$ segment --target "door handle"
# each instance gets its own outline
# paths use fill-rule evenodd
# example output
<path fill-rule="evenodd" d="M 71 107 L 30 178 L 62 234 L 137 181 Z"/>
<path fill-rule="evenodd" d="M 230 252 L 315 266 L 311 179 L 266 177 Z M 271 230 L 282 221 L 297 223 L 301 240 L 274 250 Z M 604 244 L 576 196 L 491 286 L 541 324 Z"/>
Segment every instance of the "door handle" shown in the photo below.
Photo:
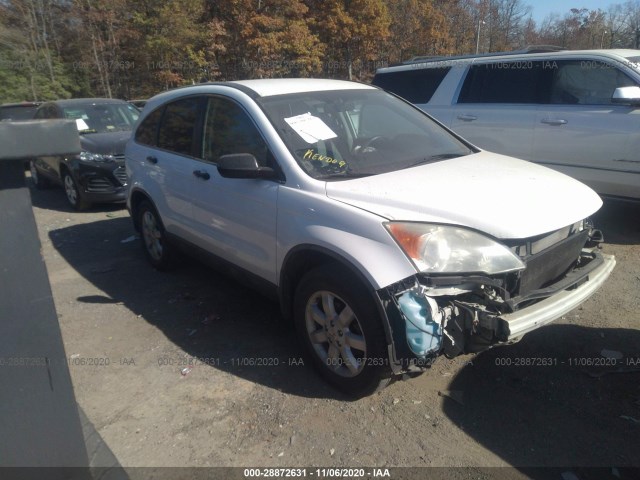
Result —
<path fill-rule="evenodd" d="M 542 119 L 541 122 L 542 123 L 554 126 L 564 125 L 568 123 L 567 120 L 561 119 Z"/>
<path fill-rule="evenodd" d="M 204 180 L 208 180 L 210 179 L 210 175 L 208 172 L 199 170 L 194 170 L 193 173 L 193 175 Z"/>
<path fill-rule="evenodd" d="M 477 120 L 477 116 L 473 115 L 466 114 L 462 114 L 457 116 L 458 119 L 464 121 L 468 122 L 472 121 Z"/>
<path fill-rule="evenodd" d="M 158 160 L 155 156 L 147 156 L 146 159 L 149 163 L 154 164 L 154 165 L 157 164 Z"/>

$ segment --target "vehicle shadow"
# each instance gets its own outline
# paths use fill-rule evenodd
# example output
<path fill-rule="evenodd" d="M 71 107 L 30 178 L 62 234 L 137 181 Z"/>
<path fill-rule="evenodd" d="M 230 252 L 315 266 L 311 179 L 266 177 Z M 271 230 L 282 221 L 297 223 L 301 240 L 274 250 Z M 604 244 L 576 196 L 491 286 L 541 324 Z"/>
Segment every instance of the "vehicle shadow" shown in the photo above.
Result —
<path fill-rule="evenodd" d="M 533 479 L 564 478 L 592 479 L 633 478 L 640 466 L 638 431 L 640 420 L 640 331 L 631 329 L 592 328 L 565 324 L 554 324 L 530 333 L 518 344 L 488 351 L 474 358 L 472 364 L 464 367 L 448 386 L 455 400 L 444 398 L 443 409 L 446 415 L 476 441 Z M 602 355 L 605 349 L 613 352 L 604 354 L 620 358 L 612 359 Z M 574 476 L 562 475 L 569 470 Z"/>
<path fill-rule="evenodd" d="M 282 318 L 277 304 L 261 296 L 227 276 L 186 257 L 180 257 L 177 268 L 170 272 L 158 272 L 149 265 L 137 240 L 132 238 L 133 230 L 130 218 L 120 216 L 90 223 L 73 225 L 48 231 L 55 250 L 81 275 L 105 294 L 77 296 L 76 301 L 89 304 L 120 303 L 140 317 L 139 321 L 146 321 L 161 330 L 167 338 L 188 357 L 218 360 L 206 368 L 216 368 L 256 383 L 291 394 L 305 397 L 350 400 L 326 385 L 308 364 L 304 365 L 291 325 Z"/>
<path fill-rule="evenodd" d="M 605 243 L 614 244 L 636 245 L 640 243 L 640 203 L 632 203 L 606 199 L 600 210 L 592 217 L 596 228 L 603 232 Z"/>

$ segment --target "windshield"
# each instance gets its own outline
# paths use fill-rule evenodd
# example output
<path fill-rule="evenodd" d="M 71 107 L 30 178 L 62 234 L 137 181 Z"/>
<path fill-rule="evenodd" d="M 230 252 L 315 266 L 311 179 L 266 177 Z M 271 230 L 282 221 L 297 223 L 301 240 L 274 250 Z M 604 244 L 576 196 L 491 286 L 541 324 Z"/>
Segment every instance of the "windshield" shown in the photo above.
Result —
<path fill-rule="evenodd" d="M 127 103 L 120 104 L 94 104 L 78 105 L 63 107 L 63 117 L 69 119 L 75 119 L 79 133 L 83 134 L 94 133 L 102 133 L 132 130 L 139 116 L 139 110 L 135 107 Z"/>
<path fill-rule="evenodd" d="M 470 154 L 472 150 L 420 111 L 383 91 L 370 89 L 311 92 L 268 97 L 258 100 L 298 163 L 307 174 L 318 179 L 342 179 L 381 174 L 422 164 Z"/>

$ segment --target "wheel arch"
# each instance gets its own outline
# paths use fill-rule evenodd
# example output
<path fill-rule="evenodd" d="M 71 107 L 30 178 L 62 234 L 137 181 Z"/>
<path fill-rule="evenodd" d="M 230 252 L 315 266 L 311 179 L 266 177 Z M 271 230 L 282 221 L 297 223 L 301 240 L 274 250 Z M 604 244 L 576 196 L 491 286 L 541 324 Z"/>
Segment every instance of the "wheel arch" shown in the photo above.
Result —
<path fill-rule="evenodd" d="M 315 244 L 302 244 L 293 248 L 286 254 L 280 271 L 278 289 L 278 296 L 282 313 L 286 319 L 293 320 L 293 304 L 296 287 L 304 275 L 309 271 L 321 265 L 333 264 L 343 268 L 357 280 L 366 289 L 370 301 L 374 302 L 384 329 L 387 345 L 392 343 L 391 331 L 385 314 L 374 287 L 361 270 L 348 259 L 336 252 Z"/>
<path fill-rule="evenodd" d="M 58 175 L 61 183 L 65 173 L 67 173 L 73 177 L 72 168 L 65 162 L 60 162 L 58 166 Z"/>
<path fill-rule="evenodd" d="M 142 202 L 145 201 L 149 202 L 158 213 L 157 207 L 155 203 L 147 193 L 140 189 L 136 188 L 131 191 L 129 195 L 129 205 L 130 215 L 132 219 L 135 231 L 140 232 L 139 217 L 139 207 Z"/>

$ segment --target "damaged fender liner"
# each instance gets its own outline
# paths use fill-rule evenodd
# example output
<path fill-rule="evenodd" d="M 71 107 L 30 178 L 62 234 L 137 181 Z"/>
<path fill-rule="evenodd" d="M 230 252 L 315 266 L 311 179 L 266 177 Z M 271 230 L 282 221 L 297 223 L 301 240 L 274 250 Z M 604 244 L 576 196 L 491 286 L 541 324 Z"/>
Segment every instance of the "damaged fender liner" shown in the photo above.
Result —
<path fill-rule="evenodd" d="M 505 305 L 511 313 L 494 314 L 478 309 L 476 320 L 480 319 L 478 326 L 493 332 L 493 340 L 479 349 L 471 349 L 466 351 L 479 351 L 498 344 L 513 343 L 519 340 L 523 335 L 557 319 L 582 303 L 594 293 L 606 280 L 616 264 L 615 257 L 595 251 L 587 252 L 583 250 L 583 256 L 591 257 L 590 261 L 583 266 L 576 268 L 554 284 L 545 287 L 505 301 Z M 422 275 L 415 275 L 376 291 L 392 337 L 392 346 L 389 350 L 391 367 L 395 373 L 420 370 L 430 367 L 442 351 L 422 357 L 418 356 L 411 350 L 407 338 L 407 319 L 399 307 L 398 299 L 403 293 L 419 288 L 426 283 Z M 452 285 L 454 278 L 460 283 L 472 281 L 472 283 L 492 280 L 487 277 L 469 275 L 465 276 L 448 277 L 443 283 Z M 462 321 L 463 329 L 470 330 L 469 321 Z M 516 308 L 530 302 L 519 310 Z M 474 310 L 471 308 L 464 308 L 460 310 Z M 448 298 L 455 300 L 456 296 Z"/>

